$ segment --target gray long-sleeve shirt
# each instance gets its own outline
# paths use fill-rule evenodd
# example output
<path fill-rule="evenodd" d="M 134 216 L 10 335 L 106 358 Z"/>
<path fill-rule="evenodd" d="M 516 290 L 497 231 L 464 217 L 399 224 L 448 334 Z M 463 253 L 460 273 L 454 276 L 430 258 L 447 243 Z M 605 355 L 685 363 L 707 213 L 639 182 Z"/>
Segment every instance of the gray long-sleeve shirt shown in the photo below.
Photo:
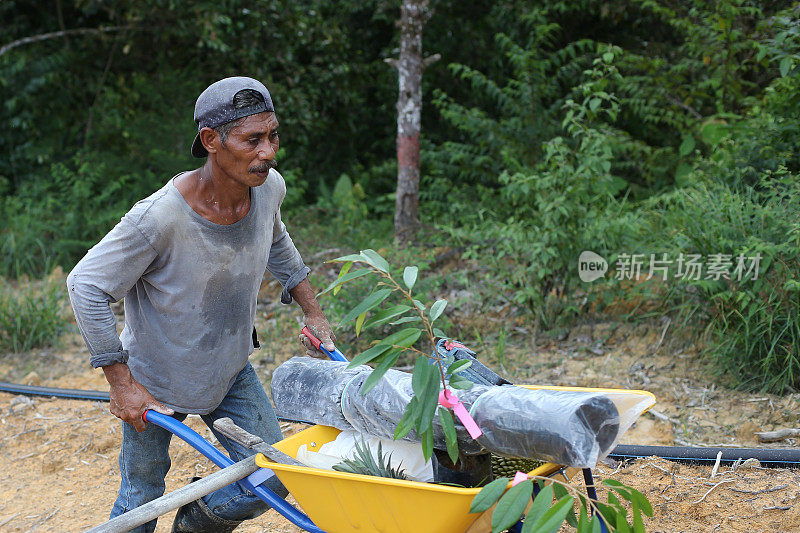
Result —
<path fill-rule="evenodd" d="M 288 292 L 306 277 L 309 271 L 294 245 L 280 217 L 280 207 L 286 192 L 284 179 L 273 169 L 264 184 L 251 189 L 251 206 L 246 216 L 231 225 L 219 225 L 205 219 L 192 209 L 174 185 L 174 178 L 151 196 L 138 202 L 104 238 L 87 253 L 68 276 L 67 287 L 78 325 L 89 349 L 93 366 L 103 366 L 115 360 L 124 349 L 129 353 L 128 364 L 133 375 L 155 398 L 179 412 L 205 414 L 217 407 L 254 350 L 252 334 L 255 317 L 257 294 L 266 268 L 283 284 L 282 302 L 292 302 Z M 108 304 L 125 297 L 125 325 L 121 336 L 117 336 L 115 317 Z"/>

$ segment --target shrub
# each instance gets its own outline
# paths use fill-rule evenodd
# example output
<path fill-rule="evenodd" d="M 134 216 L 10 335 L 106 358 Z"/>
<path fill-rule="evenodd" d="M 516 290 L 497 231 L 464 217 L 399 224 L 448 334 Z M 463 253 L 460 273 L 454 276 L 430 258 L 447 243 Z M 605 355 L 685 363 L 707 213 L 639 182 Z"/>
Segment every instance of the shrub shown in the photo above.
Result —
<path fill-rule="evenodd" d="M 47 279 L 44 283 L 21 283 L 15 288 L 5 283 L 0 283 L 0 350 L 4 351 L 21 352 L 36 348 L 52 346 L 67 328 L 67 323 L 64 312 L 65 295 L 62 283 Z"/>
<path fill-rule="evenodd" d="M 605 228 L 624 211 L 624 204 L 614 198 L 627 186 L 625 182 L 612 171 L 614 131 L 599 119 L 614 120 L 618 111 L 616 98 L 604 90 L 609 80 L 618 76 L 613 62 L 620 49 L 604 46 L 583 75 L 583 83 L 573 88 L 571 96 L 563 102 L 563 134 L 541 144 L 541 160 L 535 165 L 529 164 L 524 145 L 511 146 L 500 154 L 506 170 L 499 175 L 500 188 L 485 202 L 479 219 L 466 227 L 448 226 L 447 230 L 469 247 L 468 255 L 485 264 L 505 295 L 516 304 L 531 311 L 542 328 L 552 328 L 562 319 L 579 311 L 573 297 L 578 284 L 575 266 L 581 251 L 605 244 L 609 234 Z"/>

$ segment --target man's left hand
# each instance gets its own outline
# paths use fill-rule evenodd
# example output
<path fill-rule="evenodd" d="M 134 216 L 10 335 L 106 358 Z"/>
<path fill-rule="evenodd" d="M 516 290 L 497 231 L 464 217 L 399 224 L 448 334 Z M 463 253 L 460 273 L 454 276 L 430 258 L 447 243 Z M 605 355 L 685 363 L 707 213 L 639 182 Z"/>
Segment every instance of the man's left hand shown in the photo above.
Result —
<path fill-rule="evenodd" d="M 313 335 L 317 337 L 321 341 L 323 346 L 331 352 L 334 348 L 335 336 L 327 319 L 323 314 L 318 315 L 305 315 L 304 320 L 305 324 L 309 329 Z M 311 342 L 306 336 L 301 334 L 299 337 L 301 342 L 306 349 L 306 355 L 317 358 L 327 358 L 327 355 L 315 348 Z"/>

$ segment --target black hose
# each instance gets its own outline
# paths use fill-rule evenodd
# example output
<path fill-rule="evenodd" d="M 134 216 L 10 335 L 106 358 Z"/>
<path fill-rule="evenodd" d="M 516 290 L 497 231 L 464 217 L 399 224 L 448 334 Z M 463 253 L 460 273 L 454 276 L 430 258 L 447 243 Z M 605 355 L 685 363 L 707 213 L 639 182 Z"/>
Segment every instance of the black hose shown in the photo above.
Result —
<path fill-rule="evenodd" d="M 711 447 L 663 446 L 625 445 L 619 444 L 607 457 L 617 460 L 626 460 L 654 456 L 685 464 L 712 464 L 716 461 L 717 453 L 722 452 L 720 464 L 727 465 L 734 463 L 738 459 L 756 458 L 764 467 L 787 468 L 800 468 L 800 449 L 737 448 Z M 5 392 L 22 395 L 52 397 L 81 400 L 109 401 L 109 392 L 23 385 L 0 381 L 0 392 Z M 280 420 L 299 423 L 312 424 L 307 421 L 278 417 Z"/>
<path fill-rule="evenodd" d="M 102 401 L 108 402 L 110 400 L 108 392 L 101 391 L 59 388 L 17 384 L 8 382 L 0 381 L 0 392 L 6 392 L 19 395 L 49 397 L 79 400 Z M 281 417 L 276 417 L 280 420 L 296 423 L 301 423 L 314 425 L 312 422 L 301 420 L 290 419 Z"/>
<path fill-rule="evenodd" d="M 27 385 L 23 385 L 0 381 L 0 392 L 6 392 L 30 396 L 40 396 L 82 400 L 109 401 L 109 393 L 101 391 L 70 389 Z"/>
<path fill-rule="evenodd" d="M 626 445 L 619 444 L 608 457 L 617 460 L 623 460 L 654 456 L 685 464 L 711 464 L 715 463 L 718 453 L 722 452 L 720 464 L 729 465 L 740 459 L 756 458 L 764 467 L 800 468 L 800 449 L 742 448 L 708 447 L 662 446 Z"/>

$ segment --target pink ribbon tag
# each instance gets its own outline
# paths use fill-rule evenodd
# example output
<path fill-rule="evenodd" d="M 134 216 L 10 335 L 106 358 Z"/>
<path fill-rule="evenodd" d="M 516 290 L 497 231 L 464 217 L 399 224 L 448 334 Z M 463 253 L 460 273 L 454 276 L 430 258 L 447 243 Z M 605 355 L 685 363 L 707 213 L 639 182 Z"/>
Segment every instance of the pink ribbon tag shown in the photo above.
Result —
<path fill-rule="evenodd" d="M 465 348 L 466 350 L 466 346 L 457 341 L 447 340 L 444 345 L 447 350 L 450 350 L 454 348 L 454 347 L 459 348 Z"/>
<path fill-rule="evenodd" d="M 448 408 L 452 408 L 455 414 L 467 430 L 470 435 L 474 440 L 481 436 L 482 432 L 468 412 L 462 402 L 459 401 L 457 397 L 446 389 L 440 391 L 438 403 L 444 407 Z"/>
<path fill-rule="evenodd" d="M 512 487 L 516 485 L 521 482 L 525 481 L 529 478 L 527 474 L 520 471 L 517 471 L 512 481 Z"/>

